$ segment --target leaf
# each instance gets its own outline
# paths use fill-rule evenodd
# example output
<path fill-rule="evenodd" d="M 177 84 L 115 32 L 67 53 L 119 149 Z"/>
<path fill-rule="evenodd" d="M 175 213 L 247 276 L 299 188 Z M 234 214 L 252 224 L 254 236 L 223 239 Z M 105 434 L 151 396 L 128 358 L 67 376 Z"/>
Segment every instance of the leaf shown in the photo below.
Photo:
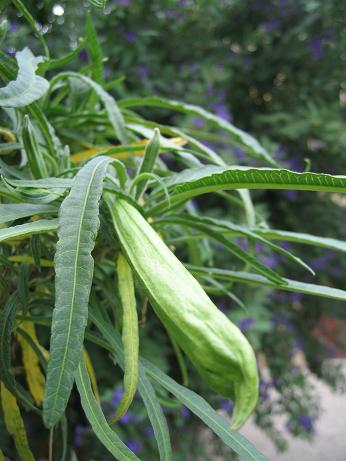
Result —
<path fill-rule="evenodd" d="M 0 88 L 0 106 L 9 107 L 23 107 L 28 105 L 40 98 L 48 91 L 49 84 L 47 80 L 35 74 L 39 62 L 44 58 L 40 57 L 34 57 L 32 53 L 28 48 L 24 48 L 22 51 L 18 51 L 16 55 L 16 59 L 18 63 L 18 74 L 16 79 L 8 83 L 6 87 Z"/>
<path fill-rule="evenodd" d="M 169 431 L 166 419 L 159 403 L 155 392 L 151 383 L 146 375 L 144 368 L 139 364 L 138 389 L 148 414 L 149 419 L 152 425 L 155 437 L 158 447 L 161 461 L 172 461 L 172 450 L 170 440 Z M 93 307 L 89 312 L 89 318 L 96 326 L 111 346 L 116 356 L 116 362 L 121 366 L 119 367 L 124 368 L 124 357 L 120 337 L 114 330 L 109 321 L 102 319 L 100 313 L 97 308 Z"/>
<path fill-rule="evenodd" d="M 95 434 L 101 442 L 115 458 L 120 461 L 139 461 L 139 458 L 131 451 L 127 447 L 109 426 L 100 407 L 95 398 L 91 386 L 90 381 L 85 364 L 83 359 L 82 359 L 76 371 L 75 377 L 78 390 L 81 399 L 81 403 L 86 416 Z"/>
<path fill-rule="evenodd" d="M 139 367 L 140 371 L 140 381 L 143 374 L 146 378 L 147 373 L 156 381 L 172 393 L 211 428 L 222 440 L 246 461 L 265 461 L 266 459 L 263 455 L 259 453 L 255 447 L 240 434 L 230 429 L 230 423 L 211 408 L 207 402 L 200 396 L 178 384 L 149 362 L 141 358 Z M 101 320 L 96 308 L 93 308 L 90 313 L 90 319 L 97 327 L 101 331 L 103 336 L 114 349 L 117 359 L 121 366 L 122 354 L 121 342 L 118 334 L 114 331 L 108 322 Z M 158 439 L 155 431 L 156 439 Z"/>
<path fill-rule="evenodd" d="M 158 129 L 155 129 L 152 139 L 150 141 L 146 146 L 144 156 L 137 173 L 137 177 L 138 176 L 144 173 L 150 173 L 153 171 L 156 160 L 159 154 L 160 148 L 160 133 Z M 137 186 L 136 196 L 137 201 L 145 190 L 146 186 L 148 180 L 143 180 L 141 184 Z"/>
<path fill-rule="evenodd" d="M 56 231 L 58 227 L 58 219 L 52 219 L 50 220 L 41 220 L 35 221 L 20 225 L 18 225 L 7 228 L 0 229 L 0 242 L 10 239 L 25 238 L 29 237 L 32 235 L 52 231 Z"/>
<path fill-rule="evenodd" d="M 130 406 L 136 393 L 138 380 L 138 351 L 139 347 L 138 328 L 138 323 L 134 285 L 132 270 L 123 255 L 119 253 L 117 264 L 118 286 L 123 311 L 122 334 L 122 338 L 124 354 L 124 393 L 115 414 L 111 420 L 110 424 L 114 423 L 122 417 L 126 413 Z"/>
<path fill-rule="evenodd" d="M 29 446 L 23 420 L 15 398 L 1 381 L 1 399 L 6 428 L 9 433 L 14 439 L 16 450 L 19 457 L 22 461 L 35 461 L 34 457 Z"/>
<path fill-rule="evenodd" d="M 49 176 L 46 164 L 41 151 L 40 152 L 38 141 L 29 117 L 27 114 L 24 117 L 22 133 L 22 139 L 24 148 L 28 161 L 29 167 L 31 171 L 32 175 L 35 179 L 45 178 Z"/>
<path fill-rule="evenodd" d="M 211 166 L 204 166 L 199 168 L 185 170 L 172 176 L 166 181 L 166 185 L 172 192 L 170 196 L 171 205 L 183 202 L 190 199 L 195 196 L 220 190 L 249 189 L 290 189 L 329 192 L 346 192 L 346 176 L 307 172 L 303 173 L 298 173 L 284 169 L 258 168 L 234 166 L 223 167 Z M 149 210 L 148 215 L 153 216 L 158 214 L 169 205 L 167 200 L 160 203 Z M 157 196 L 159 192 L 154 190 L 153 199 Z"/>
<path fill-rule="evenodd" d="M 100 397 L 98 389 L 96 375 L 89 355 L 86 349 L 84 349 L 84 353 L 83 354 L 86 367 L 91 383 L 92 389 L 96 399 L 97 402 L 100 406 Z"/>
<path fill-rule="evenodd" d="M 101 85 L 104 83 L 104 77 L 103 60 L 103 56 L 102 51 L 97 35 L 96 31 L 91 19 L 90 13 L 88 13 L 86 17 L 86 45 L 87 51 L 91 61 L 91 67 L 93 80 Z"/>
<path fill-rule="evenodd" d="M 12 221 L 22 218 L 30 216 L 43 214 L 48 213 L 57 213 L 57 208 L 51 205 L 43 204 L 38 204 L 23 203 L 19 204 L 0 204 L 0 224 L 6 223 Z"/>
<path fill-rule="evenodd" d="M 305 283 L 285 278 L 286 285 L 278 285 L 259 275 L 245 272 L 240 272 L 214 268 L 199 267 L 186 264 L 187 269 L 192 273 L 197 275 L 200 274 L 205 274 L 210 277 L 214 277 L 218 279 L 227 280 L 237 282 L 266 286 L 281 290 L 293 292 L 298 292 L 310 295 L 345 301 L 346 301 L 346 291 L 340 289 L 308 283 Z"/>
<path fill-rule="evenodd" d="M 288 241 L 310 245 L 346 252 L 346 242 L 340 240 L 327 237 L 316 236 L 310 234 L 293 232 L 282 230 L 257 228 L 252 230 L 255 233 L 264 237 L 271 239 L 275 239 L 283 241 Z"/>
<path fill-rule="evenodd" d="M 119 107 L 124 108 L 139 106 L 150 106 L 167 108 L 176 111 L 194 115 L 201 117 L 221 129 L 227 132 L 235 141 L 239 142 L 245 146 L 250 154 L 263 159 L 275 167 L 275 162 L 267 152 L 259 143 L 255 138 L 223 119 L 197 106 L 183 103 L 178 101 L 170 100 L 159 97 L 146 97 L 144 98 L 129 98 L 119 101 Z"/>
<path fill-rule="evenodd" d="M 106 0 L 89 0 L 89 3 L 94 6 L 98 8 L 104 8 L 106 4 Z"/>
<path fill-rule="evenodd" d="M 1 379 L 7 388 L 28 407 L 32 410 L 36 412 L 38 411 L 32 402 L 31 396 L 15 379 L 11 371 L 11 339 L 12 333 L 15 327 L 15 323 L 16 313 L 20 306 L 20 302 L 18 294 L 14 293 L 9 298 L 0 312 L 0 342 L 1 346 L 0 351 L 0 373 Z"/>
<path fill-rule="evenodd" d="M 73 72 L 65 72 L 58 75 L 52 79 L 51 84 L 52 88 L 60 79 L 71 78 L 75 78 L 82 81 L 95 91 L 101 100 L 105 107 L 107 112 L 108 118 L 114 130 L 117 137 L 122 144 L 127 144 L 128 138 L 123 117 L 114 98 L 108 93 L 97 83 L 92 80 L 86 76 Z"/>
<path fill-rule="evenodd" d="M 55 257 L 55 265 L 56 277 L 55 286 L 56 298 L 52 321 L 52 333 L 43 411 L 44 422 L 47 427 L 53 427 L 61 418 L 67 404 L 74 380 L 74 374 L 80 360 L 85 327 L 87 322 L 88 312 L 88 303 L 92 280 L 94 263 L 91 253 L 93 249 L 99 226 L 99 201 L 101 197 L 104 176 L 110 159 L 102 157 L 89 161 L 77 174 L 70 192 L 61 205 L 59 216 L 58 240 Z"/>
<path fill-rule="evenodd" d="M 44 384 L 45 380 L 40 368 L 38 358 L 34 351 L 28 343 L 23 337 L 19 334 L 18 339 L 22 349 L 22 358 L 27 381 L 30 392 L 36 404 L 40 406 L 43 401 L 44 393 Z M 25 331 L 30 337 L 34 343 L 38 344 L 38 340 L 36 336 L 35 327 L 33 322 L 21 322 L 21 329 Z"/>

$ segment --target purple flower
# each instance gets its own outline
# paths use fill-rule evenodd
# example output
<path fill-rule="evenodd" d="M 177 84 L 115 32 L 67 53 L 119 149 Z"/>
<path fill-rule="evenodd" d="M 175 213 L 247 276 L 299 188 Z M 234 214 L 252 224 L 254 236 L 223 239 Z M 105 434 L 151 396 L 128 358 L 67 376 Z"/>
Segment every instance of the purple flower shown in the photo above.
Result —
<path fill-rule="evenodd" d="M 243 161 L 245 159 L 246 153 L 244 149 L 238 147 L 234 147 L 233 150 L 234 154 L 238 161 Z"/>
<path fill-rule="evenodd" d="M 6 48 L 5 52 L 8 56 L 13 57 L 14 57 L 16 53 L 16 49 L 13 47 L 11 47 L 7 49 Z"/>
<path fill-rule="evenodd" d="M 122 388 L 120 386 L 115 392 L 112 398 L 110 403 L 114 406 L 116 406 L 120 401 L 122 397 L 124 392 Z"/>
<path fill-rule="evenodd" d="M 298 422 L 302 430 L 307 433 L 312 433 L 314 430 L 314 420 L 310 415 L 306 414 L 302 415 L 301 414 L 298 418 Z"/>
<path fill-rule="evenodd" d="M 300 302 L 302 298 L 302 294 L 300 293 L 293 293 L 290 295 L 292 303 L 299 302 Z"/>
<path fill-rule="evenodd" d="M 183 419 L 187 419 L 189 418 L 191 414 L 190 410 L 186 407 L 184 406 L 181 410 L 181 414 L 183 418 Z"/>
<path fill-rule="evenodd" d="M 153 426 L 146 426 L 144 429 L 144 433 L 146 436 L 146 437 L 150 438 L 154 436 L 154 431 L 152 427 Z"/>
<path fill-rule="evenodd" d="M 15 22 L 14 23 L 10 23 L 8 27 L 8 31 L 9 33 L 14 32 L 19 29 L 19 23 Z"/>
<path fill-rule="evenodd" d="M 211 105 L 212 110 L 221 118 L 225 119 L 226 121 L 231 122 L 233 117 L 226 105 L 225 103 L 220 101 L 221 102 L 216 102 Z"/>
<path fill-rule="evenodd" d="M 245 251 L 249 250 L 248 249 L 248 242 L 245 238 L 241 238 L 237 237 L 235 240 L 236 244 L 237 244 Z"/>
<path fill-rule="evenodd" d="M 298 197 L 298 191 L 296 190 L 288 190 L 284 191 L 284 196 L 290 201 L 296 201 Z"/>
<path fill-rule="evenodd" d="M 82 49 L 79 54 L 78 57 L 79 60 L 86 63 L 87 61 L 88 63 L 88 54 L 86 50 L 84 49 Z"/>
<path fill-rule="evenodd" d="M 264 401 L 268 401 L 270 397 L 269 394 L 268 390 L 270 386 L 270 383 L 265 381 L 261 378 L 259 384 L 259 394 L 260 398 Z"/>
<path fill-rule="evenodd" d="M 230 400 L 222 400 L 220 403 L 220 410 L 226 411 L 226 412 L 231 414 L 233 411 L 234 407 L 234 403 Z"/>
<path fill-rule="evenodd" d="M 249 317 L 245 317 L 247 318 L 242 319 L 237 322 L 238 326 L 242 332 L 246 331 L 250 329 L 255 325 L 255 321 L 251 318 Z"/>
<path fill-rule="evenodd" d="M 280 259 L 278 256 L 271 255 L 273 256 L 261 256 L 261 258 L 260 258 L 262 263 L 270 268 L 275 268 L 279 265 Z"/>
<path fill-rule="evenodd" d="M 141 65 L 136 68 L 136 73 L 139 78 L 142 82 L 143 83 L 148 78 L 150 71 L 149 67 L 145 65 Z"/>
<path fill-rule="evenodd" d="M 143 448 L 143 444 L 141 442 L 129 439 L 125 441 L 126 446 L 134 453 L 137 454 L 141 452 Z"/>
<path fill-rule="evenodd" d="M 267 32 L 271 32 L 279 28 L 281 24 L 279 23 L 281 22 L 275 19 L 273 19 L 263 23 L 262 26 L 263 31 Z"/>
<path fill-rule="evenodd" d="M 75 428 L 73 435 L 73 442 L 76 447 L 81 447 L 83 443 L 83 435 L 89 430 L 88 427 L 80 425 L 77 425 Z"/>
<path fill-rule="evenodd" d="M 131 0 L 113 0 L 113 4 L 114 3 L 118 5 L 125 6 L 129 6 L 131 4 Z"/>
<path fill-rule="evenodd" d="M 125 31 L 123 35 L 125 39 L 126 40 L 130 43 L 136 42 L 138 38 L 138 34 L 134 31 L 130 30 L 126 31 Z"/>
<path fill-rule="evenodd" d="M 103 74 L 105 79 L 108 79 L 110 77 L 111 73 L 111 69 L 109 67 L 105 67 L 104 70 Z"/>
<path fill-rule="evenodd" d="M 206 122 L 205 121 L 202 117 L 194 117 L 192 120 L 192 124 L 195 126 L 193 127 L 200 128 L 204 127 Z"/>
<path fill-rule="evenodd" d="M 307 47 L 308 51 L 309 54 L 312 60 L 317 61 L 321 59 L 322 59 L 325 54 L 325 51 L 323 42 L 323 38 L 319 36 L 316 36 L 310 40 Z"/>

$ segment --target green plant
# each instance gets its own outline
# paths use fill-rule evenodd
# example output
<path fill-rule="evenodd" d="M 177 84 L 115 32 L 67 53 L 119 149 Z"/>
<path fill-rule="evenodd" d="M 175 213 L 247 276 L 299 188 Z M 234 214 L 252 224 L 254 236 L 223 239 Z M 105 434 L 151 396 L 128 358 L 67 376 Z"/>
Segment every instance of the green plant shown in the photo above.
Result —
<path fill-rule="evenodd" d="M 98 79 L 103 66 L 91 24 L 88 43 L 94 58 L 92 64 L 82 72 L 64 72 L 49 76 L 48 70 L 66 65 L 71 57 L 59 61 L 34 57 L 28 49 L 17 54 L 17 61 L 1 55 L 0 72 L 6 86 L 0 90 L 1 114 L 1 177 L 0 193 L 1 289 L 2 308 L 0 322 L 1 352 L 0 362 L 1 380 L 7 391 L 2 392 L 5 424 L 14 398 L 31 415 L 42 414 L 46 427 L 60 426 L 61 432 L 51 430 L 48 456 L 52 459 L 53 442 L 63 448 L 53 456 L 72 457 L 72 447 L 68 446 L 68 426 L 73 419 L 74 402 L 65 409 L 75 381 L 85 414 L 94 433 L 113 456 L 121 460 L 138 459 L 109 425 L 98 403 L 96 378 L 89 357 L 96 349 L 101 356 L 110 353 L 114 362 L 124 369 L 125 378 L 138 371 L 138 388 L 154 431 L 161 459 L 168 460 L 172 457 L 169 432 L 161 405 L 186 405 L 230 447 L 244 459 L 265 459 L 250 443 L 231 429 L 228 421 L 220 415 L 200 396 L 174 381 L 153 362 L 159 363 L 155 355 L 144 358 L 129 353 L 129 343 L 137 347 L 133 295 L 126 301 L 120 279 L 117 287 L 114 275 L 123 233 L 114 231 L 107 201 L 125 203 L 129 214 L 137 209 L 161 235 L 213 298 L 230 296 L 242 303 L 234 294 L 234 282 L 268 286 L 279 290 L 294 291 L 345 301 L 346 292 L 338 289 L 291 280 L 263 264 L 253 251 L 253 242 L 258 242 L 283 255 L 303 269 L 309 269 L 301 259 L 270 241 L 284 239 L 345 251 L 345 242 L 310 235 L 282 232 L 259 226 L 260 218 L 253 207 L 249 189 L 289 189 L 345 193 L 346 177 L 306 172 L 298 173 L 274 167 L 275 162 L 254 138 L 214 115 L 198 107 L 156 97 L 115 100 Z M 255 168 L 229 165 L 214 151 L 180 129 L 153 122 L 131 110 L 135 107 L 151 106 L 197 115 L 230 136 L 230 145 L 241 145 L 249 154 L 272 166 Z M 198 211 L 194 203 L 202 194 L 210 194 L 231 204 L 235 208 L 234 220 L 222 220 Z M 167 319 L 162 319 L 168 330 L 185 384 L 188 366 L 180 349 L 186 341 Z M 45 397 L 42 410 L 42 379 L 30 386 L 26 350 L 31 350 L 37 376 L 46 371 Z M 213 266 L 220 247 L 234 256 L 232 270 Z M 14 434 L 18 455 L 30 460 L 26 439 Z M 144 321 L 147 303 L 145 291 L 136 286 L 136 300 Z M 148 292 L 160 318 L 160 287 L 155 284 Z M 135 255 L 128 259 L 139 279 L 144 279 Z M 234 240 L 240 236 L 250 242 L 250 251 L 246 251 Z M 203 369 L 205 356 L 197 356 L 192 364 Z M 28 386 L 24 386 L 21 357 L 23 362 Z M 125 383 L 126 397 L 134 394 Z M 89 354 L 83 356 L 83 343 Z M 13 427 L 7 423 L 8 430 L 13 434 Z M 23 426 L 19 416 L 17 429 Z M 21 339 L 14 342 L 14 333 Z M 50 342 L 49 358 L 46 348 Z M 225 382 L 228 376 L 219 376 Z"/>

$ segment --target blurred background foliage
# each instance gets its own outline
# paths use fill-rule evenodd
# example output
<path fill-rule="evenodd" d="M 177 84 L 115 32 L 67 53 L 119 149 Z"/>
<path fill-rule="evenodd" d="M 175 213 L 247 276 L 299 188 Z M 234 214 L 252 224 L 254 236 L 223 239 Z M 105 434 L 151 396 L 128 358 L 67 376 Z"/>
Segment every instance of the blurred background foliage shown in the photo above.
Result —
<path fill-rule="evenodd" d="M 346 5 L 344 0 L 178 0 L 109 0 L 103 12 L 80 0 L 52 1 L 33 0 L 24 2 L 44 33 L 53 57 L 61 57 L 77 47 L 85 33 L 86 11 L 91 11 L 105 59 L 104 82 L 122 82 L 117 87 L 118 96 L 159 95 L 200 105 L 255 135 L 272 154 L 280 166 L 299 171 L 307 170 L 343 174 L 346 166 L 346 132 L 345 127 L 346 93 L 345 67 L 346 61 Z M 325 362 L 326 358 L 345 357 L 345 306 L 340 303 L 294 294 L 284 294 L 265 289 L 236 288 L 235 292 L 245 302 L 244 310 L 226 296 L 221 306 L 246 334 L 257 351 L 262 372 L 259 403 L 255 416 L 256 423 L 267 432 L 279 449 L 285 448 L 285 431 L 299 437 L 313 438 L 315 422 L 319 415 L 319 401 L 309 381 L 308 369 L 338 391 L 345 390 L 345 380 L 337 364 Z M 337 194 L 319 194 L 291 191 L 260 191 L 251 194 L 256 198 L 256 212 L 276 228 L 346 239 L 345 199 Z M 231 152 L 219 131 L 203 133 L 204 121 L 200 118 L 172 115 L 164 110 L 145 109 L 163 123 L 179 123 L 191 134 L 196 134 L 223 154 L 228 163 L 247 164 L 244 151 L 236 146 Z M 316 270 L 318 283 L 343 288 L 346 263 L 339 254 L 321 249 L 294 246 L 286 242 L 286 247 L 295 250 Z M 10 2 L 4 1 L 1 15 L 8 18 L 9 28 L 2 46 L 10 56 L 25 45 L 40 55 L 40 45 Z M 177 431 L 174 441 L 177 460 L 185 458 L 187 451 L 198 458 L 200 448 L 194 443 L 197 423 L 186 409 L 167 408 L 167 413 Z M 135 407 L 122 418 L 121 427 L 128 444 L 134 452 L 150 451 L 151 433 L 140 410 Z M 93 356 L 106 411 L 119 402 L 121 391 L 107 371 L 107 358 Z M 163 335 L 159 351 L 148 333 L 158 324 L 151 318 L 141 331 L 144 354 L 157 356 L 163 368 L 175 359 Z M 73 441 L 83 459 L 83 452 L 90 459 L 103 451 L 97 444 L 89 445 L 87 428 L 79 420 Z M 311 277 L 258 246 L 266 264 L 279 270 L 285 264 L 285 273 L 301 281 L 313 281 Z M 204 199 L 193 204 L 211 215 L 226 218 L 231 205 Z M 80 44 L 81 50 L 70 66 L 80 69 L 88 66 L 88 52 Z M 222 400 L 215 403 L 223 411 L 231 411 L 231 406 Z M 274 423 L 273 415 L 285 416 L 283 427 Z M 222 260 L 227 255 L 223 253 L 213 256 Z M 192 378 L 193 386 L 201 385 L 197 379 Z"/>

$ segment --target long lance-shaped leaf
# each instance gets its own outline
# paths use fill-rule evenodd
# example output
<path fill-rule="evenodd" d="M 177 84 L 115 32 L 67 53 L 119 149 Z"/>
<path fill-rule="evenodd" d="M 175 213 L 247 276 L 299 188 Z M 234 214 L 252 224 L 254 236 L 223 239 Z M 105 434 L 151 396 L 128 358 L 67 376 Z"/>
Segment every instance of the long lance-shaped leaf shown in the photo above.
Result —
<path fill-rule="evenodd" d="M 88 313 L 88 303 L 93 274 L 94 262 L 91 256 L 99 226 L 99 201 L 102 193 L 103 181 L 110 160 L 100 156 L 86 164 L 77 174 L 70 192 L 61 205 L 59 217 L 58 241 L 56 249 L 55 262 L 56 279 L 55 283 L 56 299 L 52 322 L 52 332 L 43 410 L 44 421 L 47 427 L 52 427 L 59 421 L 63 414 L 73 385 L 74 374 L 80 360 L 85 329 Z"/>
<path fill-rule="evenodd" d="M 170 201 L 165 200 L 160 203 L 149 210 L 148 215 L 154 216 L 171 205 L 183 202 L 199 195 L 220 190 L 245 189 L 276 189 L 291 190 L 289 189 L 312 191 L 337 192 L 346 193 L 346 176 L 307 172 L 303 173 L 299 173 L 283 169 L 241 167 L 239 166 L 230 167 L 205 166 L 198 168 L 185 170 L 170 177 L 166 182 L 166 186 L 173 191 L 170 196 Z M 159 194 L 158 191 L 153 194 L 153 198 Z"/>
<path fill-rule="evenodd" d="M 7 228 L 0 229 L 0 242 L 10 239 L 24 238 L 29 237 L 32 235 L 52 231 L 56 231 L 58 227 L 58 219 L 52 219 L 50 220 L 40 220 L 20 225 L 18 225 Z"/>
<path fill-rule="evenodd" d="M 170 100 L 159 97 L 148 97 L 144 98 L 130 98 L 119 101 L 119 107 L 124 108 L 139 106 L 150 106 L 166 108 L 180 112 L 196 115 L 201 117 L 227 132 L 234 140 L 243 144 L 252 155 L 263 159 L 272 165 L 276 165 L 275 161 L 270 156 L 254 137 L 233 125 L 227 121 L 197 106 L 183 103 L 178 101 Z"/>
<path fill-rule="evenodd" d="M 52 79 L 50 83 L 52 89 L 59 80 L 67 78 L 75 78 L 81 80 L 94 90 L 103 103 L 106 109 L 109 120 L 114 130 L 117 137 L 122 144 L 128 144 L 128 138 L 123 117 L 114 98 L 108 93 L 97 83 L 84 75 L 73 72 L 65 72 L 58 75 Z"/>
<path fill-rule="evenodd" d="M 332 238 L 313 235 L 304 233 L 300 233 L 283 230 L 257 228 L 252 230 L 252 232 L 264 237 L 267 238 L 276 240 L 287 241 L 304 244 L 320 247 L 333 249 L 334 250 L 346 252 L 346 242 L 344 241 Z"/>
<path fill-rule="evenodd" d="M 145 150 L 144 156 L 138 171 L 138 176 L 144 173 L 150 173 L 153 171 L 156 160 L 160 150 L 160 133 L 158 129 L 155 129 L 153 136 L 149 143 L 146 145 Z M 144 180 L 137 186 L 136 195 L 136 200 L 140 197 L 145 189 L 148 180 Z"/>
<path fill-rule="evenodd" d="M 283 248 L 271 242 L 258 233 L 252 231 L 245 227 L 234 224 L 231 222 L 208 217 L 194 216 L 186 214 L 180 215 L 168 215 L 154 222 L 154 227 L 156 227 L 162 223 L 181 224 L 193 227 L 193 223 L 201 223 L 219 232 L 224 233 L 229 233 L 234 236 L 238 236 L 245 237 L 251 240 L 257 241 L 286 256 L 287 258 L 308 270 L 314 275 L 315 275 L 314 271 L 302 260 Z"/>
<path fill-rule="evenodd" d="M 148 414 L 149 419 L 152 425 L 155 437 L 158 447 L 161 461 L 171 461 L 172 457 L 172 451 L 168 427 L 166 420 L 151 383 L 147 376 L 143 367 L 139 364 L 138 385 L 138 389 Z M 121 366 L 119 367 L 124 368 L 124 356 L 121 341 L 110 322 L 102 318 L 98 309 L 93 307 L 89 312 L 89 319 L 95 324 L 109 344 L 116 355 L 116 362 Z"/>
<path fill-rule="evenodd" d="M 75 374 L 76 383 L 81 400 L 81 403 L 86 416 L 95 434 L 101 442 L 113 455 L 118 461 L 140 461 L 138 457 L 125 445 L 117 435 L 109 426 L 99 405 L 96 400 L 92 390 L 88 373 L 83 358 L 82 358 Z"/>
<path fill-rule="evenodd" d="M 85 27 L 86 35 L 86 46 L 88 54 L 90 58 L 91 62 L 92 77 L 98 84 L 102 85 L 104 82 L 103 56 L 102 51 L 97 35 L 95 28 L 92 22 L 90 14 L 88 12 L 86 19 L 86 29 Z"/>
<path fill-rule="evenodd" d="M 43 204 L 38 204 L 23 203 L 19 204 L 0 204 L 0 224 L 16 220 L 22 218 L 30 216 L 43 214 L 50 213 L 56 214 L 58 210 L 57 208 L 51 205 Z"/>
<path fill-rule="evenodd" d="M 132 271 L 125 257 L 120 253 L 118 257 L 117 266 L 118 284 L 120 297 L 122 304 L 123 313 L 122 332 L 122 337 L 124 353 L 124 393 L 115 414 L 110 423 L 113 424 L 125 414 L 131 405 L 137 389 L 138 377 L 138 350 L 139 346 L 138 331 L 138 323 L 134 285 L 133 276 Z"/>
<path fill-rule="evenodd" d="M 15 397 L 1 382 L 1 401 L 4 414 L 5 423 L 7 431 L 11 434 L 14 439 L 16 450 L 21 461 L 35 461 L 35 460 L 29 445 L 23 420 Z"/>
<path fill-rule="evenodd" d="M 163 373 L 161 370 L 144 359 L 140 359 L 140 374 L 149 375 L 162 386 L 174 395 L 203 421 L 207 424 L 214 433 L 228 446 L 241 456 L 244 461 L 265 461 L 266 457 L 259 452 L 247 439 L 238 433 L 230 429 L 230 423 L 213 409 L 202 397 L 180 385 Z M 121 359 L 123 355 L 120 337 L 112 328 L 109 322 L 102 321 L 96 309 L 93 309 L 90 314 L 90 319 L 95 324 L 114 351 L 117 360 Z"/>
<path fill-rule="evenodd" d="M 23 107 L 42 97 L 48 89 L 49 85 L 48 81 L 42 77 L 38 76 L 35 72 L 37 68 L 38 63 L 42 61 L 43 57 L 34 57 L 32 53 L 27 47 L 22 50 L 17 52 L 16 57 L 18 64 L 18 74 L 16 79 L 8 83 L 6 87 L 0 88 L 0 106 L 9 107 Z"/>
<path fill-rule="evenodd" d="M 185 264 L 190 272 L 196 275 L 201 274 L 223 280 L 271 287 L 276 289 L 293 292 L 299 292 L 305 294 L 321 297 L 344 301 L 346 301 L 346 291 L 340 289 L 314 284 L 301 282 L 285 278 L 286 284 L 284 285 L 278 285 L 271 282 L 266 278 L 256 274 L 226 270 L 216 268 L 202 267 Z"/>

